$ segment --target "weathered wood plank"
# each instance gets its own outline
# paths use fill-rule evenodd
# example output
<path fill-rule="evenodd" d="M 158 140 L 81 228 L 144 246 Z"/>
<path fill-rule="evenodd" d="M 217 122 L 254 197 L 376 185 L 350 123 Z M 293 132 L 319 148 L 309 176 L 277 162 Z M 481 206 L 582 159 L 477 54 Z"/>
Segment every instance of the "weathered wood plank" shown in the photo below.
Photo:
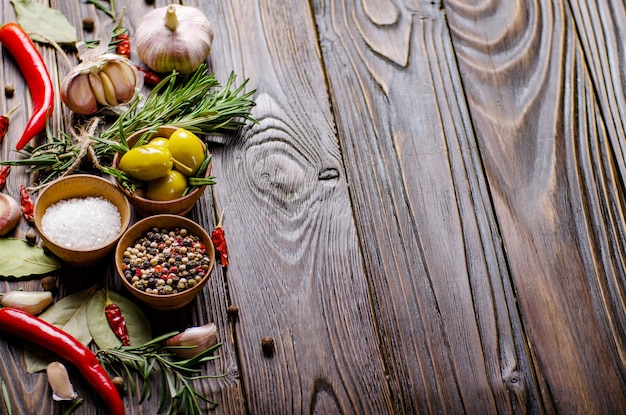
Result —
<path fill-rule="evenodd" d="M 623 190 L 615 175 L 623 161 L 614 161 L 609 154 L 615 151 L 607 133 L 607 125 L 599 105 L 569 9 L 560 2 L 540 1 L 494 2 L 477 5 L 466 1 L 446 0 L 445 4 L 466 92 L 501 231 L 538 382 L 542 385 L 542 400 L 547 410 L 562 413 L 623 413 L 626 409 L 626 389 L 624 385 L 623 336 L 623 331 L 613 319 L 623 313 L 622 291 L 610 281 L 623 275 L 623 249 L 612 241 L 622 233 L 621 210 Z M 594 80 L 600 84 L 605 81 L 597 71 Z"/>
<path fill-rule="evenodd" d="M 585 189 L 585 199 L 588 204 L 586 220 L 591 224 L 583 236 L 592 240 L 595 248 L 594 259 L 588 266 L 595 267 L 594 261 L 602 264 L 602 269 L 597 271 L 598 300 L 602 298 L 602 304 L 596 304 L 596 308 L 606 315 L 606 333 L 610 339 L 611 351 L 616 361 L 621 361 L 621 382 L 626 383 L 624 366 L 626 361 L 626 272 L 624 268 L 624 237 L 626 233 L 624 215 L 623 184 L 626 178 L 626 168 L 623 147 L 626 143 L 624 124 L 626 117 L 626 85 L 623 43 L 626 20 L 626 11 L 623 6 L 614 2 L 587 2 L 571 1 L 572 14 L 580 39 L 581 47 L 587 62 L 591 86 L 587 85 L 585 92 L 595 94 L 598 103 L 594 113 L 578 115 L 586 115 L 590 129 L 601 129 L 587 135 L 595 141 L 588 143 L 585 136 L 580 137 L 580 148 L 587 151 L 578 155 L 584 168 L 580 170 L 581 184 Z M 602 118 L 603 124 L 596 121 L 596 117 Z"/>
<path fill-rule="evenodd" d="M 252 413 L 394 413 L 381 358 L 362 260 L 338 143 L 335 134 L 310 8 L 307 1 L 216 2 L 210 6 L 197 1 L 216 26 L 216 37 L 212 54 L 213 69 L 223 80 L 231 69 L 252 80 L 249 87 L 257 89 L 254 115 L 260 121 L 240 139 L 228 138 L 226 146 L 214 148 L 214 172 L 219 182 L 214 188 L 217 210 L 225 209 L 225 224 L 232 249 L 227 278 L 230 297 L 240 308 L 239 322 L 235 327 L 248 410 Z M 263 356 L 260 338 L 271 335 L 276 341 L 276 353 L 270 358 Z"/>
<path fill-rule="evenodd" d="M 539 412 L 536 389 L 500 243 L 458 73 L 444 14 L 438 2 L 347 2 L 315 1 L 316 18 L 348 175 L 365 256 L 391 384 L 401 413 L 488 413 Z"/>

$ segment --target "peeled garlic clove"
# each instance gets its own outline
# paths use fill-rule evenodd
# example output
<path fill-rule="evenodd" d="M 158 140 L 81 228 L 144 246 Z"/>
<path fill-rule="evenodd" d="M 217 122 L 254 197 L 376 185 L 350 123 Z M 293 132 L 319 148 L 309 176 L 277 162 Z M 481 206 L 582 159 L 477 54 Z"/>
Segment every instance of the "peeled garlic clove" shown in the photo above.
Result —
<path fill-rule="evenodd" d="M 102 82 L 103 87 L 107 103 L 111 106 L 118 106 L 118 101 L 115 94 L 115 90 L 111 79 L 105 72 L 100 72 L 99 75 Z"/>
<path fill-rule="evenodd" d="M 171 347 L 171 351 L 179 357 L 185 359 L 191 358 L 205 351 L 217 343 L 217 329 L 215 323 L 210 323 L 202 326 L 188 328 L 184 332 L 172 337 L 165 342 L 166 346 Z M 173 347 L 171 346 L 195 346 L 193 347 Z"/>
<path fill-rule="evenodd" d="M 35 315 L 39 314 L 53 303 L 53 297 L 50 291 L 33 292 L 21 291 L 10 291 L 2 294 L 1 305 L 5 307 L 17 308 L 30 314 Z"/>
<path fill-rule="evenodd" d="M 207 58 L 210 52 L 214 34 L 212 26 L 202 11 L 194 7 L 171 4 L 171 5 L 157 8 L 146 14 L 136 31 L 134 41 L 139 58 L 152 70 L 161 73 L 176 71 L 183 74 L 193 73 Z"/>
<path fill-rule="evenodd" d="M 53 362 L 47 365 L 46 370 L 49 384 L 53 392 L 53 399 L 56 401 L 73 400 L 77 398 L 78 396 L 70 382 L 68 373 L 64 365 L 59 362 Z"/>
<path fill-rule="evenodd" d="M 99 75 L 92 73 L 88 74 L 88 78 L 90 82 L 91 87 L 97 102 L 101 105 L 106 106 L 108 105 L 106 99 L 102 82 Z"/>
<path fill-rule="evenodd" d="M 117 101 L 124 103 L 129 101 L 133 96 L 135 91 L 136 77 L 134 70 L 127 64 L 116 61 L 111 61 L 104 66 L 101 73 L 104 72 L 112 82 Z"/>
<path fill-rule="evenodd" d="M 19 222 L 21 217 L 21 209 L 16 199 L 9 195 L 4 193 L 0 193 L 0 236 L 4 236 L 13 230 Z"/>
<path fill-rule="evenodd" d="M 75 74 L 75 76 L 67 77 L 62 84 L 61 89 L 61 96 L 64 103 L 73 111 L 82 115 L 90 115 L 94 113 L 98 110 L 97 102 L 94 94 L 87 74 Z"/>

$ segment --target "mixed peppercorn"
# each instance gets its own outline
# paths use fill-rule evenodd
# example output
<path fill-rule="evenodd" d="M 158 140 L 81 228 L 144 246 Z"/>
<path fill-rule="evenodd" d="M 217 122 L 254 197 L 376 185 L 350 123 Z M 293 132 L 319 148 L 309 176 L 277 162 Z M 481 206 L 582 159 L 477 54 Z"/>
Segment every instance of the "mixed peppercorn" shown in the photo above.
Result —
<path fill-rule="evenodd" d="M 126 248 L 123 257 L 123 267 L 124 276 L 135 288 L 150 294 L 165 295 L 178 293 L 191 288 L 200 282 L 206 275 L 209 269 L 210 260 L 205 246 L 200 239 L 183 228 L 167 229 L 153 228 L 131 246 Z"/>

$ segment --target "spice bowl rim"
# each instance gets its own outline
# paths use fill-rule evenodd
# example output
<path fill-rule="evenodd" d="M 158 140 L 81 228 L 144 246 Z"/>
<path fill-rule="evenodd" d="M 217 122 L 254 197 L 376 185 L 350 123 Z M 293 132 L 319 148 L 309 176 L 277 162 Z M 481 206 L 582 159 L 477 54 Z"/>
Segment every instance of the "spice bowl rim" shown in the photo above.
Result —
<path fill-rule="evenodd" d="M 152 308 L 160 310 L 172 310 L 181 308 L 192 302 L 203 289 L 208 282 L 215 265 L 215 249 L 209 234 L 200 224 L 184 216 L 173 214 L 158 214 L 145 217 L 130 226 L 117 242 L 114 254 L 115 269 L 118 277 L 129 292 Z M 185 227 L 192 234 L 200 238 L 206 249 L 209 257 L 209 266 L 203 279 L 190 289 L 172 294 L 157 294 L 147 293 L 136 288 L 126 280 L 122 266 L 124 250 L 149 230 L 155 227 L 169 229 L 175 227 Z"/>
<path fill-rule="evenodd" d="M 35 201 L 33 222 L 44 245 L 61 260 L 69 265 L 80 266 L 92 265 L 100 260 L 113 250 L 118 241 L 130 225 L 132 213 L 129 201 L 114 183 L 100 176 L 86 173 L 77 173 L 56 179 L 45 186 L 38 195 Z M 103 198 L 114 204 L 120 214 L 120 230 L 113 239 L 90 248 L 70 248 L 56 242 L 43 231 L 42 219 L 47 209 L 55 203 L 74 198 L 99 197 Z M 91 186 L 76 186 L 76 183 L 86 183 L 91 183 Z M 59 194 L 59 188 L 71 189 Z M 107 189 L 105 194 L 98 190 Z M 71 190 L 81 190 L 76 192 Z"/>
<path fill-rule="evenodd" d="M 190 212 L 201 197 L 206 189 L 207 185 L 196 186 L 194 189 L 184 196 L 170 200 L 154 200 L 147 198 L 136 192 L 132 192 L 124 186 L 116 177 L 115 182 L 128 199 L 138 213 L 145 217 L 161 214 L 172 214 L 183 216 Z M 162 125 L 158 127 L 149 127 L 138 130 L 126 137 L 126 141 L 131 149 L 143 135 L 152 131 L 148 140 L 161 134 L 165 131 L 170 131 L 168 136 L 176 130 L 182 128 L 171 125 Z M 122 153 L 116 152 L 113 158 L 112 167 L 117 168 L 121 159 Z M 209 177 L 212 169 L 212 160 L 210 160 L 204 177 Z M 208 150 L 205 143 L 201 140 L 206 152 L 207 156 L 211 158 L 211 154 Z"/>

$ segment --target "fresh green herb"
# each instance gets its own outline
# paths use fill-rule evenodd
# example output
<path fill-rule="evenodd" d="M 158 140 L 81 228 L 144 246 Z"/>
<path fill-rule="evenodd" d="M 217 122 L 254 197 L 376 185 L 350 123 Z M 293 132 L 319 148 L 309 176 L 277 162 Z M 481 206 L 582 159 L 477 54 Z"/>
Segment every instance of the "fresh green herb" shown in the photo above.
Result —
<path fill-rule="evenodd" d="M 47 131 L 47 142 L 37 147 L 28 146 L 19 152 L 25 157 L 20 159 L 3 161 L 0 164 L 28 166 L 28 172 L 36 172 L 39 186 L 30 189 L 37 190 L 53 180 L 69 174 L 80 168 L 90 168 L 85 161 L 90 161 L 92 166 L 111 175 L 111 163 L 115 152 L 129 150 L 125 139 L 135 131 L 145 128 L 166 125 L 183 128 L 200 135 L 213 134 L 223 134 L 235 131 L 249 121 L 257 122 L 251 115 L 251 110 L 255 103 L 252 98 L 255 90 L 244 92 L 248 79 L 235 87 L 236 75 L 232 72 L 224 86 L 217 81 L 214 74 L 209 72 L 206 64 L 202 64 L 192 75 L 184 76 L 175 72 L 166 77 L 152 89 L 141 106 L 139 98 L 134 99 L 129 106 L 109 127 L 98 133 L 97 129 L 104 121 L 100 116 L 88 118 L 77 133 L 68 134 L 61 131 L 57 138 Z"/>
<path fill-rule="evenodd" d="M 4 379 L 5 378 L 1 378 L 1 382 L 0 380 L 1 386 L 3 399 L 6 412 L 7 415 L 12 415 L 13 413 L 11 404 L 10 397 L 6 383 Z"/>
<path fill-rule="evenodd" d="M 218 404 L 196 390 L 193 385 L 194 380 L 217 378 L 225 376 L 225 374 L 215 375 L 201 375 L 200 364 L 220 358 L 212 354 L 222 344 L 217 344 L 198 355 L 192 358 L 183 360 L 174 360 L 174 355 L 163 346 L 163 342 L 178 333 L 174 332 L 160 336 L 141 346 L 120 347 L 113 349 L 100 349 L 95 353 L 104 368 L 110 373 L 125 378 L 129 383 L 131 390 L 135 390 L 133 374 L 138 375 L 142 383 L 139 403 L 151 397 L 152 392 L 150 384 L 150 379 L 154 372 L 161 378 L 161 389 L 159 395 L 158 413 L 176 414 L 184 408 L 184 414 L 201 414 L 206 413 L 206 409 L 201 407 L 203 402 L 213 405 Z"/>
<path fill-rule="evenodd" d="M 61 264 L 59 260 L 54 257 L 47 254 L 41 247 L 29 244 L 19 238 L 0 238 L 0 276 L 5 277 L 13 277 L 17 278 L 34 275 L 41 275 L 56 271 L 61 268 Z"/>
<path fill-rule="evenodd" d="M 71 406 L 66 409 L 63 413 L 63 415 L 71 415 L 78 407 L 82 405 L 83 401 L 83 399 L 81 398 L 80 398 L 73 400 Z"/>
<path fill-rule="evenodd" d="M 107 7 L 103 2 L 96 0 L 86 0 L 86 2 L 95 6 L 95 7 L 103 12 L 113 19 L 115 20 L 116 18 L 117 13 L 116 8 L 116 0 L 112 0 L 109 2 L 110 6 L 111 7 Z"/>

